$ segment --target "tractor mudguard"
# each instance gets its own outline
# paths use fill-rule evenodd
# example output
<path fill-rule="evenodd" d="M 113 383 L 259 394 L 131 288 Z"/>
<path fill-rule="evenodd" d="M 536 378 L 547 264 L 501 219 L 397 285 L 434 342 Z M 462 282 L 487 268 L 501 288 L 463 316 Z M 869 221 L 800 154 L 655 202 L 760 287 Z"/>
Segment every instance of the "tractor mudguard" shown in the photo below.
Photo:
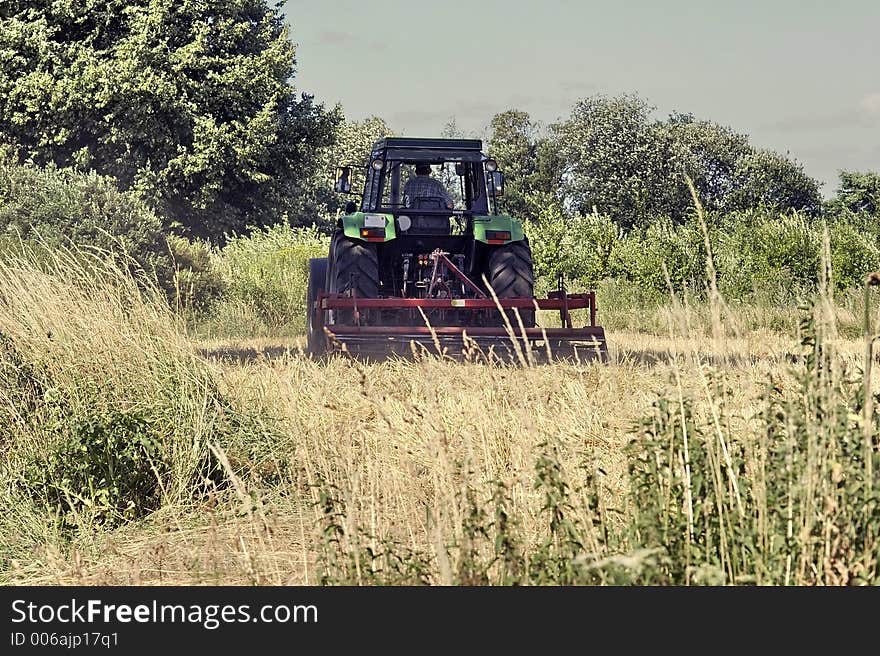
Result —
<path fill-rule="evenodd" d="M 502 245 L 521 240 L 525 237 L 521 220 L 505 215 L 490 215 L 486 216 L 474 216 L 473 222 L 474 226 L 474 240 L 493 245 Z"/>
<path fill-rule="evenodd" d="M 358 211 L 342 217 L 340 221 L 340 226 L 346 237 L 365 242 L 387 242 L 396 238 L 396 228 L 393 215 Z M 380 225 L 383 220 L 384 224 Z"/>

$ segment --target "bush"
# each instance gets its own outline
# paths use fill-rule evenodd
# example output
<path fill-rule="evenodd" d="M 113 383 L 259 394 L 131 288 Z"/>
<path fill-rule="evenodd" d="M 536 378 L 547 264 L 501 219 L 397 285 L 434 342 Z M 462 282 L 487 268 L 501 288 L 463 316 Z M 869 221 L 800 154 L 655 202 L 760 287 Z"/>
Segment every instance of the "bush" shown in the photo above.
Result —
<path fill-rule="evenodd" d="M 593 215 L 569 218 L 559 209 L 549 208 L 538 222 L 527 225 L 540 289 L 554 287 L 556 276 L 564 273 L 573 288 L 598 287 L 601 281 L 611 279 L 634 285 L 648 298 L 665 299 L 669 291 L 666 274 L 675 292 L 698 295 L 706 294 L 706 241 L 696 216 L 679 225 L 666 217 L 656 218 L 647 228 L 636 228 L 628 233 L 618 233 L 608 217 Z M 723 216 L 711 215 L 706 220 L 720 292 L 730 301 L 758 301 L 782 304 L 798 302 L 816 290 L 819 276 L 819 264 L 825 226 L 799 214 L 783 214 L 752 210 Z M 828 224 L 833 280 L 838 291 L 860 286 L 866 272 L 880 269 L 880 245 L 875 227 L 866 225 L 861 217 L 842 215 Z"/>
<path fill-rule="evenodd" d="M 695 220 L 679 226 L 668 219 L 656 219 L 647 229 L 636 229 L 617 242 L 609 259 L 609 275 L 631 281 L 644 290 L 660 295 L 668 294 L 667 273 L 675 291 L 701 291 L 704 287 L 706 259 L 703 234 Z"/>
<path fill-rule="evenodd" d="M 83 417 L 69 416 L 60 409 L 50 429 L 58 435 L 44 451 L 35 453 L 25 466 L 24 485 L 36 502 L 61 510 L 65 525 L 76 526 L 80 524 L 79 518 L 86 512 L 92 521 L 104 525 L 114 525 L 123 521 L 136 519 L 160 506 L 160 484 L 167 479 L 171 464 L 166 461 L 160 432 L 144 413 L 112 409 L 105 413 Z"/>
<path fill-rule="evenodd" d="M 13 507 L 34 505 L 60 518 L 60 525 L 88 530 L 93 526 L 112 525 L 144 515 L 162 504 L 188 501 L 206 478 L 216 476 L 209 444 L 229 444 L 239 431 L 261 434 L 251 416 L 229 399 L 213 369 L 195 353 L 179 331 L 180 325 L 160 290 L 147 286 L 100 253 L 38 251 L 27 247 L 0 258 L 0 323 L 4 334 L 0 350 L 0 440 L 0 486 L 17 494 Z M 1 543 L 14 537 L 0 533 Z"/>
<path fill-rule="evenodd" d="M 776 302 L 788 302 L 815 288 L 818 279 L 821 242 L 821 230 L 799 215 L 776 216 L 759 213 L 736 213 L 725 217 L 717 248 L 716 262 L 719 272 L 719 288 L 729 298 L 745 299 L 759 293 Z"/>
<path fill-rule="evenodd" d="M 72 243 L 79 247 L 95 247 L 108 252 L 125 255 L 124 262 L 134 270 L 139 270 L 155 278 L 166 292 L 171 293 L 173 286 L 173 267 L 160 220 L 148 207 L 131 192 L 120 192 L 111 178 L 65 170 L 14 165 L 0 161 L 0 235 L 7 244 L 20 241 L 37 242 L 50 247 Z"/>
<path fill-rule="evenodd" d="M 838 289 L 844 289 L 861 286 L 867 273 L 880 270 L 880 248 L 876 237 L 860 229 L 857 224 L 843 221 L 832 223 L 829 227 L 832 269 L 835 284 Z"/>
<path fill-rule="evenodd" d="M 210 305 L 210 310 L 202 315 L 201 329 L 213 334 L 236 336 L 273 335 L 296 335 L 305 331 L 305 301 L 308 282 L 308 263 L 310 258 L 327 256 L 329 239 L 314 228 L 294 228 L 284 225 L 278 225 L 246 236 L 231 236 L 222 250 L 212 250 L 210 268 L 222 283 L 223 294 L 220 300 Z"/>
<path fill-rule="evenodd" d="M 198 313 L 210 310 L 211 306 L 225 294 L 227 286 L 215 265 L 210 245 L 201 241 L 190 241 L 183 237 L 171 235 L 167 239 L 174 266 L 174 304 L 177 309 L 189 313 Z"/>
<path fill-rule="evenodd" d="M 537 221 L 526 223 L 525 228 L 531 247 L 536 277 L 545 279 L 546 284 L 553 285 L 561 273 L 571 282 L 578 281 L 593 286 L 609 275 L 609 259 L 615 245 L 620 237 L 618 229 L 608 216 L 595 214 L 583 216 L 567 217 L 558 203 L 553 202 L 543 208 Z"/>

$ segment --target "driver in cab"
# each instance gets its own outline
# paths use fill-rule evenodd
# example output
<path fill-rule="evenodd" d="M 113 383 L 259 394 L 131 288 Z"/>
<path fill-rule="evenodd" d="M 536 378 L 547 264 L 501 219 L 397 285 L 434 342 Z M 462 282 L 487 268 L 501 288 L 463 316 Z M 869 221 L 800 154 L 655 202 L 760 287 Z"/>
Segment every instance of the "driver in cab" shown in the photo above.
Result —
<path fill-rule="evenodd" d="M 426 163 L 418 163 L 415 168 L 416 175 L 408 180 L 404 188 L 404 202 L 407 208 L 414 207 L 416 199 L 429 198 L 444 202 L 447 209 L 453 209 L 454 204 L 450 194 L 441 182 L 431 177 L 431 166 Z"/>

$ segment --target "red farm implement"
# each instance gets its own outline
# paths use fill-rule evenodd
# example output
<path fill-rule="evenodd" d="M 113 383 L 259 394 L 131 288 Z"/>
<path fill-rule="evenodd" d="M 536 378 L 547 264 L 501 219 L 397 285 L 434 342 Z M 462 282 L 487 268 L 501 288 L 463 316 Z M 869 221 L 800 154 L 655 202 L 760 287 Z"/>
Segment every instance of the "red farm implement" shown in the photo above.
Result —
<path fill-rule="evenodd" d="M 431 254 L 434 268 L 427 289 L 429 294 L 439 293 L 440 297 L 412 298 L 360 298 L 355 294 L 319 293 L 310 304 L 310 328 L 319 339 L 318 352 L 339 350 L 371 358 L 380 358 L 391 354 L 406 355 L 430 353 L 468 359 L 484 357 L 489 360 L 529 361 L 555 359 L 585 361 L 595 359 L 608 360 L 604 329 L 596 325 L 595 293 L 568 294 L 562 286 L 543 299 L 529 298 L 490 298 L 440 251 Z M 523 314 L 537 310 L 558 311 L 561 327 L 527 327 L 522 320 Z M 588 310 L 589 325 L 574 327 L 573 310 Z M 459 290 L 472 294 L 471 298 L 457 298 L 453 295 Z M 453 275 L 444 278 L 444 269 Z"/>

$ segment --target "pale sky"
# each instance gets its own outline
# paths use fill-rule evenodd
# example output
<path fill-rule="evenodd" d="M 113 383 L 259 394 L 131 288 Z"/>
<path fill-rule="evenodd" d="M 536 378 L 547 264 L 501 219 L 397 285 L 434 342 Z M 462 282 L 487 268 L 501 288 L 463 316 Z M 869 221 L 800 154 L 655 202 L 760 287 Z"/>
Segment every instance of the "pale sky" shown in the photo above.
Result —
<path fill-rule="evenodd" d="M 284 8 L 297 49 L 296 87 L 330 106 L 340 102 L 348 119 L 359 120 L 373 114 L 383 117 L 397 134 L 435 137 L 452 116 L 463 131 L 482 137 L 493 114 L 512 108 L 523 109 L 545 125 L 566 117 L 575 101 L 593 94 L 637 93 L 657 107 L 658 119 L 676 110 L 721 123 L 750 136 L 753 144 L 786 153 L 803 164 L 807 173 L 825 183 L 824 194 L 833 193 L 839 169 L 880 170 L 880 0 L 544 0 L 534 2 L 447 0 L 439 2 L 384 0 L 288 0 Z"/>

